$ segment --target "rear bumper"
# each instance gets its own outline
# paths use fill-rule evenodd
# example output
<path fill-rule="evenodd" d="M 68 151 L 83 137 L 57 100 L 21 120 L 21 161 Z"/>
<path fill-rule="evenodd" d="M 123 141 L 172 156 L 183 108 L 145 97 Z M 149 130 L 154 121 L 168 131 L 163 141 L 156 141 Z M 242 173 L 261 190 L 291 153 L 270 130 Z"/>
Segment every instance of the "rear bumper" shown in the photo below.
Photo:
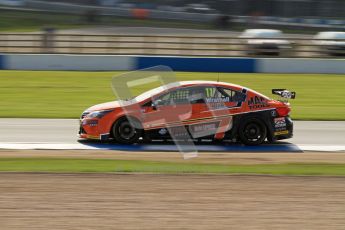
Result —
<path fill-rule="evenodd" d="M 273 135 L 276 140 L 288 139 L 293 137 L 293 122 L 289 116 L 282 118 L 278 118 L 274 119 L 274 124 L 273 122 L 274 128 Z"/>

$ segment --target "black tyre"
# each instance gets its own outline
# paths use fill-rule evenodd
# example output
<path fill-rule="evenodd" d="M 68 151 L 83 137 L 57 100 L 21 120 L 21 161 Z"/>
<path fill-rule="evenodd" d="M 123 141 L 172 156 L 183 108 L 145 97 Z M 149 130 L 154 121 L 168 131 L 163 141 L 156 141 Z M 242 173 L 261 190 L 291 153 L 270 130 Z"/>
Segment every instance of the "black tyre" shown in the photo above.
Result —
<path fill-rule="evenodd" d="M 259 145 L 263 143 L 267 136 L 267 129 L 264 123 L 260 119 L 256 118 L 248 118 L 241 121 L 242 122 L 240 126 L 238 131 L 240 140 L 243 144 L 248 145 Z"/>
<path fill-rule="evenodd" d="M 131 118 L 131 122 L 125 117 L 118 119 L 113 126 L 112 130 L 113 136 L 116 142 L 124 144 L 133 144 L 137 142 L 141 136 L 143 131 L 140 127 L 141 127 L 139 122 Z"/>
<path fill-rule="evenodd" d="M 268 133 L 267 134 L 267 141 L 270 143 L 274 143 L 278 140 L 274 137 L 273 132 L 272 134 Z"/>

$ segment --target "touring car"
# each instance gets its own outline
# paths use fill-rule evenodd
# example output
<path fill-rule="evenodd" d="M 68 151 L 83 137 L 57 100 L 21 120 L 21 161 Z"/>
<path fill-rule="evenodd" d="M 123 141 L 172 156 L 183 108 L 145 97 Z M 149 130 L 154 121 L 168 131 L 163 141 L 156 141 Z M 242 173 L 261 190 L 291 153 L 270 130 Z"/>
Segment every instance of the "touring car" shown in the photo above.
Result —
<path fill-rule="evenodd" d="M 267 140 L 271 142 L 282 139 L 291 138 L 293 134 L 293 123 L 289 115 L 291 108 L 287 100 L 295 97 L 295 92 L 291 92 L 284 89 L 275 89 L 271 92 L 280 96 L 284 100 L 275 100 L 253 90 L 234 84 L 210 81 L 182 81 L 161 86 L 148 91 L 131 99 L 114 101 L 93 106 L 82 113 L 80 121 L 79 137 L 88 139 L 111 140 L 119 143 L 130 144 L 142 141 L 182 139 L 189 138 L 194 141 L 210 140 L 219 142 L 225 140 L 232 142 L 240 142 L 246 145 L 258 145 Z"/>
<path fill-rule="evenodd" d="M 238 37 L 243 38 L 244 44 L 245 45 L 249 55 L 279 55 L 291 49 L 291 45 L 289 41 L 285 39 L 283 39 L 283 35 L 282 31 L 278 30 L 270 29 L 247 29 Z"/>
<path fill-rule="evenodd" d="M 313 42 L 316 46 L 321 54 L 324 54 L 334 56 L 345 56 L 345 32 L 335 31 L 322 31 L 324 32 L 320 32 L 314 36 L 314 38 Z"/>

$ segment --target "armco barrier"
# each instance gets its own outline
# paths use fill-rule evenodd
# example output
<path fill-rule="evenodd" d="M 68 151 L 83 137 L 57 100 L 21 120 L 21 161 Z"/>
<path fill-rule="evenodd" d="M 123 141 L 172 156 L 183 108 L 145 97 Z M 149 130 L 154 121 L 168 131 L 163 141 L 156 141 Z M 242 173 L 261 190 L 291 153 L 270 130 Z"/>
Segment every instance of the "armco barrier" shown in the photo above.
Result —
<path fill-rule="evenodd" d="M 107 71 L 120 70 L 127 71 L 146 68 L 158 65 L 166 65 L 170 67 L 175 71 L 215 72 L 254 73 L 252 72 L 263 73 L 324 73 L 345 74 L 345 59 L 308 59 L 286 58 L 230 58 L 196 57 L 148 56 L 130 56 L 108 55 L 73 55 L 51 54 L 6 54 L 0 56 L 0 69 L 27 70 L 69 70 L 92 71 Z"/>
<path fill-rule="evenodd" d="M 86 55 L 77 55 L 43 54 L 9 54 L 4 56 L 5 69 L 26 70 L 69 70 L 92 71 L 97 71 L 120 70 L 132 70 L 135 65 L 135 58 L 128 56 Z"/>
<path fill-rule="evenodd" d="M 205 72 L 249 72 L 251 73 L 255 71 L 255 59 L 249 58 L 215 58 L 177 57 L 150 57 L 147 56 L 143 57 L 137 57 L 137 69 L 141 69 L 146 68 L 153 66 L 160 65 L 165 65 L 171 68 L 176 71 L 182 71 Z"/>
<path fill-rule="evenodd" d="M 4 61 L 4 55 L 1 55 L 0 53 L 0 70 L 5 68 Z"/>
<path fill-rule="evenodd" d="M 73 55 L 51 54 L 7 54 L 9 55 L 4 55 L 5 69 L 22 70 L 71 70 L 94 71 L 121 70 L 130 70 L 141 69 L 159 65 L 166 65 L 177 71 L 213 72 L 255 72 L 255 59 L 249 58 L 217 58 L 207 57 L 203 58 L 187 57 L 172 57 L 128 56 L 106 55 Z"/>
<path fill-rule="evenodd" d="M 257 59 L 256 66 L 256 72 L 263 73 L 324 73 L 345 74 L 345 59 L 312 59 L 280 58 L 263 58 L 261 59 Z"/>

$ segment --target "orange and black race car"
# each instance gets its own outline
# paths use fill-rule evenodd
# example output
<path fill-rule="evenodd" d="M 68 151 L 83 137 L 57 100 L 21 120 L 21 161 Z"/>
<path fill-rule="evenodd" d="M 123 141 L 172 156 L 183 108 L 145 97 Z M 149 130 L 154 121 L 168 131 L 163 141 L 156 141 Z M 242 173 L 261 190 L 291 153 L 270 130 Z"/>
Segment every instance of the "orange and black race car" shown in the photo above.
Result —
<path fill-rule="evenodd" d="M 189 138 L 196 141 L 206 140 L 240 142 L 246 145 L 259 145 L 267 139 L 270 143 L 281 139 L 291 138 L 293 134 L 293 123 L 289 116 L 290 110 L 290 104 L 286 101 L 295 97 L 295 93 L 282 89 L 275 89 L 271 92 L 281 96 L 285 101 L 271 99 L 253 90 L 237 85 L 222 82 L 204 81 L 186 81 L 167 84 L 148 91 L 132 99 L 109 102 L 93 106 L 83 112 L 80 121 L 79 137 L 88 139 L 113 140 L 119 143 L 130 144 L 142 141 L 180 139 Z"/>

